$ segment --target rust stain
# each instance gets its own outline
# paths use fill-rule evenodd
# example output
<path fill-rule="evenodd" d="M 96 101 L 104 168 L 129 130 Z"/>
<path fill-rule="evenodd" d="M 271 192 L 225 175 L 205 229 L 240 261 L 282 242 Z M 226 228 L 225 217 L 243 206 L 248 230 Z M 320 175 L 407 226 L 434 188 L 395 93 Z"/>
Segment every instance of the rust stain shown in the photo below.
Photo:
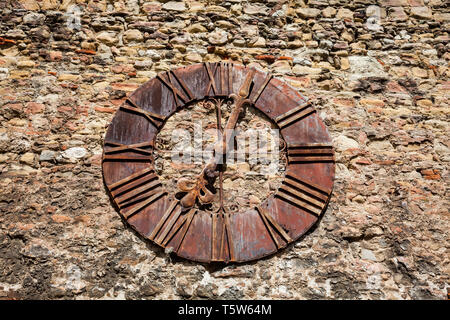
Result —
<path fill-rule="evenodd" d="M 293 58 L 291 57 L 285 56 L 281 56 L 276 60 L 291 60 L 292 62 Z"/>
<path fill-rule="evenodd" d="M 273 55 L 258 55 L 254 57 L 257 58 L 255 59 L 267 61 L 269 63 L 273 63 L 276 59 L 277 58 Z"/>
<path fill-rule="evenodd" d="M 16 44 L 16 41 L 14 40 L 4 38 L 0 37 L 0 45 L 3 45 L 8 43 L 12 44 Z"/>
<path fill-rule="evenodd" d="M 96 51 L 84 49 L 78 49 L 77 48 L 76 53 L 79 53 L 91 55 L 95 55 L 96 53 Z"/>

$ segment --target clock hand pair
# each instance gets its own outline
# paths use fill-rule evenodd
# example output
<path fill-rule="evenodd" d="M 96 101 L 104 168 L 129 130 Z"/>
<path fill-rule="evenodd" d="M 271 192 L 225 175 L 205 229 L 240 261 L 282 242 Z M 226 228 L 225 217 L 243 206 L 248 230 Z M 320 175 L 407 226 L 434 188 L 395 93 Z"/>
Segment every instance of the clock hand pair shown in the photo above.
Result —
<path fill-rule="evenodd" d="M 187 178 L 181 178 L 177 185 L 180 190 L 188 193 L 180 200 L 180 204 L 185 208 L 190 208 L 194 206 L 197 198 L 204 204 L 212 202 L 214 195 L 207 187 L 209 182 L 207 178 L 211 179 L 217 176 L 216 170 L 220 160 L 224 159 L 228 151 L 233 135 L 231 134 L 237 123 L 240 114 L 246 104 L 250 104 L 250 100 L 248 98 L 255 70 L 251 69 L 247 75 L 242 85 L 239 90 L 238 94 L 231 94 L 230 97 L 234 103 L 234 107 L 225 127 L 225 133 L 220 141 L 215 145 L 215 155 L 211 162 L 205 165 L 202 171 L 195 181 L 193 181 Z"/>

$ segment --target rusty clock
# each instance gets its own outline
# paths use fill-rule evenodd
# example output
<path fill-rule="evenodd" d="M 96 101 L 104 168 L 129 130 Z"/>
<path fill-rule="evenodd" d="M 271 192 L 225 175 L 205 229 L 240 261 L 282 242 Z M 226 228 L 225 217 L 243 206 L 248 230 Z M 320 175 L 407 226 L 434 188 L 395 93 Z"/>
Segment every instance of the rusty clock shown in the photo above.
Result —
<path fill-rule="evenodd" d="M 120 214 L 132 228 L 144 237 L 186 259 L 203 262 L 243 262 L 257 259 L 274 253 L 300 237 L 316 223 L 325 210 L 331 195 L 334 178 L 334 153 L 327 129 L 307 99 L 283 81 L 259 70 L 228 62 L 217 62 L 191 65 L 161 73 L 140 87 L 128 97 L 115 114 L 105 136 L 102 166 L 105 185 Z M 221 162 L 229 150 L 231 135 L 224 134 L 216 143 L 214 156 L 210 162 L 205 164 L 200 174 L 194 178 L 178 179 L 178 186 L 181 196 L 169 193 L 163 186 L 154 168 L 154 153 L 155 139 L 168 118 L 185 107 L 197 101 L 219 98 L 232 100 L 232 110 L 223 130 L 233 130 L 243 110 L 249 106 L 262 112 L 279 128 L 286 147 L 287 163 L 283 181 L 277 191 L 266 198 L 261 204 L 247 210 L 228 212 L 221 205 L 219 210 L 210 213 L 202 210 L 201 204 L 223 200 L 222 188 L 216 192 L 210 183 L 216 179 L 222 179 Z"/>

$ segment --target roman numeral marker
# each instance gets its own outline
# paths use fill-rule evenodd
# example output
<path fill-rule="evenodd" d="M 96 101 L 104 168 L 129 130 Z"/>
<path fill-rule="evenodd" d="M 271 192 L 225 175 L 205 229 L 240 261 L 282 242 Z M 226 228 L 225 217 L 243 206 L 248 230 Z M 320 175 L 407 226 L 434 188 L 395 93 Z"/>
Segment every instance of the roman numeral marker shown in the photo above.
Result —
<path fill-rule="evenodd" d="M 209 78 L 209 82 L 207 86 L 206 87 L 205 96 L 208 96 L 211 89 L 212 89 L 213 93 L 213 95 L 217 95 L 218 93 L 218 91 L 216 85 L 214 76 L 221 67 L 221 64 L 219 64 L 215 67 L 214 71 L 211 71 L 211 64 L 206 62 L 204 64 Z"/>
<path fill-rule="evenodd" d="M 275 234 L 276 231 L 287 243 L 293 242 L 292 241 L 292 239 L 282 227 L 275 221 L 271 215 L 269 215 L 267 211 L 258 206 L 256 208 L 261 217 L 262 221 L 263 219 L 264 224 L 268 231 L 275 244 L 278 249 L 279 249 L 285 246 L 281 243 L 279 241 Z"/>
<path fill-rule="evenodd" d="M 314 184 L 299 179 L 291 175 L 286 175 L 286 178 L 275 197 L 277 197 L 289 202 L 316 215 L 320 215 L 328 200 L 329 196 L 329 192 Z"/>
<path fill-rule="evenodd" d="M 228 244 L 228 248 L 230 256 L 230 261 L 235 261 L 235 254 L 234 249 L 231 232 L 231 228 L 229 214 L 225 212 L 224 216 L 224 220 L 225 222 L 222 234 L 221 250 L 220 251 L 221 253 L 224 252 L 224 246 Z M 225 232 L 226 234 L 226 239 L 228 240 L 225 240 Z"/>
<path fill-rule="evenodd" d="M 159 199 L 164 195 L 167 193 L 162 191 L 154 194 L 149 198 L 143 201 L 140 198 L 141 203 L 140 204 L 134 207 L 129 211 L 123 212 L 121 211 L 125 218 L 127 219 L 136 214 L 136 213 L 152 203 Z"/>
<path fill-rule="evenodd" d="M 212 226 L 211 241 L 212 239 L 211 248 L 212 252 L 211 253 L 211 261 L 220 261 L 220 257 L 217 256 L 217 248 L 216 250 L 217 242 L 216 234 L 217 232 L 217 225 L 218 215 L 217 213 L 213 213 L 212 216 Z"/>
<path fill-rule="evenodd" d="M 328 144 L 314 143 L 312 144 L 288 144 L 288 148 L 287 152 L 288 158 L 289 163 L 294 163 L 317 162 L 334 162 L 334 154 L 333 150 L 332 145 Z"/>
<path fill-rule="evenodd" d="M 226 77 L 226 69 L 228 68 L 228 64 L 224 62 L 220 62 L 220 66 L 219 64 L 220 69 L 220 73 L 221 89 L 221 95 L 227 95 L 228 91 L 228 89 L 226 94 L 225 90 L 226 82 L 225 75 Z"/>
<path fill-rule="evenodd" d="M 235 256 L 234 247 L 232 241 L 231 230 L 229 218 L 229 214 L 225 213 L 212 213 L 211 254 L 211 261 L 224 261 L 226 262 L 231 261 L 235 261 Z M 228 248 L 228 254 L 226 253 Z M 221 226 L 223 228 L 218 228 Z M 222 222 L 220 225 L 220 221 Z"/>
<path fill-rule="evenodd" d="M 165 117 L 161 115 L 148 111 L 144 110 L 129 99 L 127 99 L 124 104 L 123 104 L 119 107 L 125 111 L 126 111 L 138 114 L 144 117 L 149 121 L 157 128 L 161 126 L 165 119 Z"/>
<path fill-rule="evenodd" d="M 228 66 L 228 95 L 232 94 L 233 92 L 233 64 L 229 63 Z"/>
<path fill-rule="evenodd" d="M 268 84 L 273 77 L 273 75 L 269 73 L 268 73 L 263 82 L 260 86 L 258 91 L 257 91 L 255 95 L 251 100 L 253 104 L 255 104 Z"/>
<path fill-rule="evenodd" d="M 166 245 L 180 229 L 182 226 L 183 228 L 182 233 L 180 241 L 176 247 L 175 252 L 179 251 L 183 243 L 185 237 L 187 233 L 193 219 L 198 210 L 192 208 L 189 212 L 182 216 L 182 217 L 175 228 L 173 228 L 169 235 L 166 238 L 163 243 L 164 247 Z"/>
<path fill-rule="evenodd" d="M 169 71 L 164 74 L 158 74 L 157 77 L 164 84 L 172 91 L 174 98 L 176 106 L 179 107 L 193 99 L 193 96 L 191 92 L 184 82 L 181 78 L 176 76 L 172 71 Z M 174 86 L 174 82 L 172 77 L 175 77 L 178 82 L 182 88 L 187 94 L 190 97 L 188 98 Z M 164 78 L 164 75 L 167 76 L 167 79 Z M 180 104 L 179 100 L 183 101 Z"/>
<path fill-rule="evenodd" d="M 192 209 L 187 213 L 181 216 L 181 207 L 177 208 L 174 212 L 174 207 L 171 205 L 157 225 L 150 236 L 150 239 L 156 243 L 162 246 L 166 246 L 177 232 L 184 226 L 184 227 L 180 241 L 175 249 L 177 253 L 183 242 L 184 238 L 197 211 L 196 209 Z M 162 226 L 167 222 L 167 223 L 162 230 Z"/>
<path fill-rule="evenodd" d="M 108 185 L 110 192 L 115 202 L 120 209 L 131 207 L 131 210 L 121 210 L 122 214 L 127 218 L 128 218 L 154 201 L 166 193 L 160 190 L 161 185 L 152 168 L 146 168 L 140 171 L 118 181 L 112 184 Z"/>
<path fill-rule="evenodd" d="M 117 160 L 140 161 L 153 161 L 152 153 L 153 147 L 153 142 L 146 142 L 128 145 L 118 143 L 110 142 L 105 142 L 105 146 L 112 146 L 112 148 L 105 149 L 104 153 L 105 153 L 103 160 Z M 134 155 L 119 154 L 122 152 L 126 152 L 131 151 L 137 153 Z"/>
<path fill-rule="evenodd" d="M 282 129 L 292 124 L 297 121 L 302 119 L 307 116 L 315 112 L 315 111 L 311 106 L 309 103 L 305 103 L 298 106 L 275 118 L 275 121 L 280 128 Z"/>
<path fill-rule="evenodd" d="M 180 215 L 181 213 L 181 206 L 178 206 L 178 200 L 173 200 L 162 217 L 157 224 L 150 235 L 149 234 L 149 239 L 154 241 L 156 243 L 162 245 L 162 242 Z M 163 225 L 168 221 L 168 223 L 163 231 L 162 229 Z"/>

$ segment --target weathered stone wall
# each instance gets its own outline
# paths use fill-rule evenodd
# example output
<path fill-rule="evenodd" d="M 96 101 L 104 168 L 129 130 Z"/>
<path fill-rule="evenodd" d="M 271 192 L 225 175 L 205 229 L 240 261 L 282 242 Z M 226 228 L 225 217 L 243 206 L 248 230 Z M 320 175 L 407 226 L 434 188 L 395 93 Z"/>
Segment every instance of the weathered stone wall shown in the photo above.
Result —
<path fill-rule="evenodd" d="M 192 1 L 177 2 L 133 0 L 108 1 L 104 0 L 0 0 L 0 298 L 36 298 L 139 298 L 162 299 L 186 298 L 241 299 L 270 298 L 445 299 L 447 294 L 449 278 L 449 122 L 449 10 L 445 0 L 344 0 Z M 124 224 L 110 202 L 103 185 L 100 162 L 105 131 L 115 111 L 127 95 L 158 72 L 186 64 L 224 59 L 252 64 L 281 76 L 314 101 L 333 138 L 337 154 L 337 175 L 332 200 L 320 224 L 300 241 L 272 257 L 253 263 L 223 267 L 204 265 L 176 259 L 141 239 Z M 82 15 L 78 25 L 77 11 Z"/>

